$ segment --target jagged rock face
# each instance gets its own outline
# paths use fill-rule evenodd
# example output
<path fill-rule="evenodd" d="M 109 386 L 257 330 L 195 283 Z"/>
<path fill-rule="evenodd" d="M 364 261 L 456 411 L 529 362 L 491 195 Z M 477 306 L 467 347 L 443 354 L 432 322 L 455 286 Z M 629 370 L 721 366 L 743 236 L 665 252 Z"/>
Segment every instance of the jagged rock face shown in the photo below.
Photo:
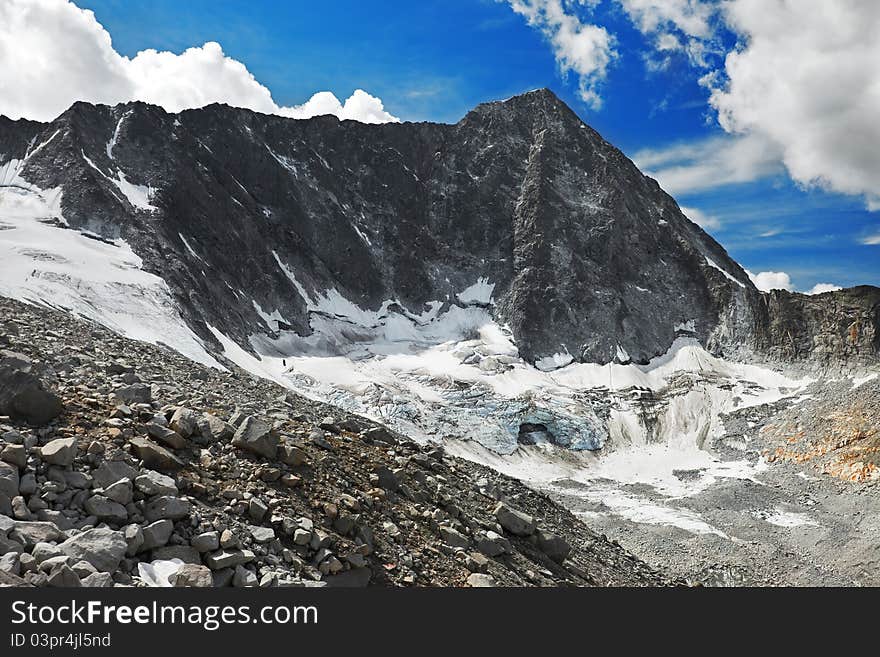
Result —
<path fill-rule="evenodd" d="M 842 365 L 856 366 L 876 363 L 880 348 L 880 289 L 867 285 L 813 296 L 775 290 L 764 296 L 765 310 L 759 330 L 760 348 L 773 359 L 785 362 L 808 362 L 818 366 L 836 369 Z"/>
<path fill-rule="evenodd" d="M 187 322 L 202 339 L 215 342 L 208 323 L 247 348 L 249 335 L 268 330 L 254 304 L 285 317 L 285 327 L 305 336 L 311 331 L 307 295 L 334 289 L 357 307 L 375 309 L 388 299 L 398 302 L 389 311 L 421 313 L 429 301 L 457 304 L 457 294 L 482 279 L 494 284 L 492 312 L 511 328 L 521 354 L 529 361 L 567 351 L 577 360 L 607 362 L 615 358 L 643 362 L 665 351 L 683 325 L 714 351 L 728 353 L 756 347 L 767 310 L 745 273 L 710 236 L 684 217 L 674 200 L 546 89 L 479 106 L 455 125 L 421 123 L 369 125 L 323 117 L 299 121 L 215 105 L 174 115 L 139 102 L 110 108 L 79 103 L 51 124 L 0 121 L 0 162 L 26 158 L 19 176 L 43 189 L 63 188 L 62 214 L 71 226 L 111 239 L 123 237 L 144 261 L 144 267 L 166 280 Z"/>

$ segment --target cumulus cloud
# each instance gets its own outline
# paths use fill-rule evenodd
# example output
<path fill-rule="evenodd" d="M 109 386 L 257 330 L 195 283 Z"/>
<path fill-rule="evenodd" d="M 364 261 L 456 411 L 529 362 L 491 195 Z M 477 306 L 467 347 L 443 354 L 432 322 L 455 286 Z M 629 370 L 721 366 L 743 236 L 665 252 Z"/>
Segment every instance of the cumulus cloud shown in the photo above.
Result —
<path fill-rule="evenodd" d="M 643 33 L 650 33 L 673 27 L 691 37 L 707 38 L 711 36 L 713 31 L 710 22 L 715 9 L 714 4 L 698 0 L 617 0 L 632 21 Z"/>
<path fill-rule="evenodd" d="M 649 70 L 661 70 L 667 68 L 672 60 L 671 54 L 684 53 L 692 65 L 700 67 L 709 67 L 711 59 L 708 55 L 720 54 L 716 41 L 715 19 L 717 12 L 717 2 L 704 0 L 616 0 L 637 29 L 645 35 L 654 38 L 654 48 L 660 55 L 659 59 L 651 54 L 644 58 Z"/>
<path fill-rule="evenodd" d="M 760 272 L 756 274 L 746 269 L 746 272 L 753 284 L 760 290 L 766 292 L 776 289 L 780 289 L 790 291 L 795 291 L 795 288 L 788 273 L 784 272 L 776 272 L 770 271 Z M 841 286 L 830 283 L 817 283 L 811 288 L 802 293 L 809 295 L 814 295 L 843 289 Z"/>
<path fill-rule="evenodd" d="M 721 174 L 713 185 L 709 166 L 680 164 L 656 175 L 672 191 L 684 192 L 737 182 L 747 182 L 776 172 L 781 166 L 796 183 L 863 197 L 868 210 L 880 211 L 880 123 L 876 119 L 880 110 L 880 4 L 874 0 L 802 0 L 798 2 L 765 0 L 616 0 L 638 30 L 650 38 L 654 53 L 644 58 L 651 70 L 665 69 L 675 51 L 686 52 L 692 65 L 707 71 L 699 80 L 710 92 L 709 104 L 723 129 L 732 136 L 723 152 L 708 155 L 722 164 Z M 737 37 L 737 45 L 720 61 L 721 36 L 725 31 Z M 670 153 L 680 152 L 681 147 L 671 147 Z M 747 140 L 737 144 L 736 137 Z"/>
<path fill-rule="evenodd" d="M 582 21 L 574 9 L 579 5 L 591 6 L 593 2 L 564 2 L 560 0 L 507 0 L 514 12 L 524 17 L 529 25 L 539 30 L 551 45 L 559 69 L 564 74 L 574 73 L 578 79 L 579 94 L 582 100 L 594 108 L 601 107 L 601 98 L 598 92 L 598 85 L 605 78 L 609 64 L 616 56 L 612 37 L 605 28 Z"/>
<path fill-rule="evenodd" d="M 705 229 L 719 229 L 721 226 L 721 222 L 716 216 L 707 214 L 699 209 L 682 206 L 680 209 L 692 222 Z"/>
<path fill-rule="evenodd" d="M 358 89 L 343 104 L 331 92 L 319 92 L 303 105 L 288 107 L 279 106 L 265 86 L 259 83 L 242 63 L 225 55 L 219 44 L 212 42 L 177 53 L 145 50 L 130 58 L 120 55 L 113 47 L 111 37 L 91 11 L 81 9 L 68 0 L 1 0 L 0 8 L 0 113 L 15 119 L 22 117 L 45 121 L 53 119 L 77 100 L 107 104 L 139 100 L 158 105 L 172 113 L 217 102 L 265 113 L 300 118 L 324 114 L 371 123 L 399 121 L 385 110 L 381 100 Z"/>
<path fill-rule="evenodd" d="M 644 149 L 635 153 L 632 158 L 640 168 L 656 179 L 669 194 L 683 194 L 732 184 L 749 182 L 782 172 L 779 149 L 760 136 L 746 135 L 714 137 L 695 142 L 674 144 L 667 147 L 652 149 Z"/>
<path fill-rule="evenodd" d="M 818 283 L 809 290 L 804 293 L 811 295 L 821 294 L 823 293 L 835 291 L 843 289 L 842 287 L 834 284 L 828 283 Z"/>
<path fill-rule="evenodd" d="M 765 271 L 755 274 L 748 270 L 746 272 L 753 283 L 759 290 L 768 292 L 774 289 L 780 289 L 793 291 L 794 287 L 788 273 L 782 272 Z"/>
<path fill-rule="evenodd" d="M 782 159 L 794 181 L 848 194 L 864 196 L 869 209 L 880 209 L 880 129 L 880 66 L 880 4 L 874 0 L 800 0 L 796 2 L 757 0 L 730 0 L 723 5 L 726 24 L 741 37 L 741 46 L 727 55 L 723 75 L 711 83 L 711 104 L 717 111 L 721 126 L 730 133 L 758 135 L 780 148 Z"/>

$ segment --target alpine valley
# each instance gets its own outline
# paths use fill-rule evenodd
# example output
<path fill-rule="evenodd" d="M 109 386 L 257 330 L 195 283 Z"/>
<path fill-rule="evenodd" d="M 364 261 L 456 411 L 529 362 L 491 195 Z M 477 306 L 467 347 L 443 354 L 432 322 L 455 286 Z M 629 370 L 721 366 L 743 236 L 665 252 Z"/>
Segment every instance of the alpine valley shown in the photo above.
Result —
<path fill-rule="evenodd" d="M 721 245 L 684 215 L 674 199 L 546 89 L 480 105 L 455 124 L 411 123 L 371 125 L 326 116 L 299 121 L 216 104 L 175 114 L 139 102 L 110 107 L 79 102 L 49 124 L 0 118 L 0 295 L 26 305 L 4 301 L 5 368 L 26 353 L 47 391 L 58 387 L 65 411 L 41 429 L 4 411 L 4 442 L 26 445 L 21 477 L 34 466 L 38 485 L 32 492 L 10 491 L 27 507 L 14 522 L 52 522 L 51 510 L 65 514 L 72 535 L 37 541 L 62 546 L 90 532 L 152 525 L 134 511 L 103 517 L 90 502 L 107 489 L 60 501 L 44 453 L 75 409 L 74 399 L 116 399 L 126 410 L 107 408 L 121 434 L 88 434 L 144 468 L 147 435 L 179 461 L 177 487 L 205 505 L 233 519 L 211 525 L 222 534 L 266 494 L 260 472 L 257 488 L 209 497 L 210 446 L 187 443 L 198 432 L 180 420 L 204 391 L 225 390 L 223 403 L 203 403 L 198 412 L 226 408 L 235 447 L 248 422 L 279 421 L 297 409 L 311 448 L 357 449 L 308 432 L 330 432 L 335 440 L 385 428 L 415 450 L 441 450 L 457 474 L 435 475 L 454 487 L 470 481 L 499 504 L 492 530 L 467 523 L 449 509 L 423 518 L 442 558 L 468 565 L 469 583 L 590 583 L 591 562 L 603 575 L 594 582 L 813 585 L 880 584 L 880 434 L 880 288 L 864 286 L 810 296 L 779 290 L 761 292 Z M 277 536 L 281 546 L 230 567 L 236 582 L 263 580 L 286 545 L 320 578 L 371 567 L 367 548 L 344 564 L 322 544 L 296 543 L 299 527 Z M 528 560 L 532 544 L 551 557 L 544 581 L 539 566 L 484 564 L 471 554 L 487 532 L 514 537 L 509 553 Z M 117 363 L 112 378 L 87 395 L 64 378 L 86 365 L 58 345 L 89 349 L 87 335 L 95 335 L 91 362 Z M 519 516 L 540 525 L 549 515 L 578 560 L 577 576 L 555 571 L 572 562 Z M 183 546 L 212 530 L 193 516 L 163 516 Z M 153 385 L 140 412 L 117 394 L 132 376 Z M 127 569 L 139 576 L 115 583 L 149 582 L 152 562 L 128 544 Z M 436 578 L 405 575 L 391 583 L 464 583 L 448 563 Z M 141 372 L 164 357 L 163 382 L 186 381 L 172 396 Z M 77 453 L 84 469 L 102 467 L 85 442 Z M 282 520 L 260 512 L 259 523 L 279 533 Z M 342 536 L 333 499 L 327 526 Z M 268 387 L 262 408 L 244 394 Z M 586 541 L 606 549 L 612 557 L 583 552 Z M 424 505 L 393 483 L 387 493 Z M 392 458 L 380 477 L 403 477 Z M 275 458 L 252 448 L 256 467 Z M 219 557 L 198 557 L 216 574 Z M 288 410 L 266 410 L 280 395 Z M 348 428 L 322 417 L 354 418 Z M 390 460 L 381 448 L 363 459 Z M 433 554 L 422 545 L 419 558 L 430 565 Z M 377 519 L 372 533 L 392 530 Z M 113 350 L 100 346 L 116 333 Z"/>

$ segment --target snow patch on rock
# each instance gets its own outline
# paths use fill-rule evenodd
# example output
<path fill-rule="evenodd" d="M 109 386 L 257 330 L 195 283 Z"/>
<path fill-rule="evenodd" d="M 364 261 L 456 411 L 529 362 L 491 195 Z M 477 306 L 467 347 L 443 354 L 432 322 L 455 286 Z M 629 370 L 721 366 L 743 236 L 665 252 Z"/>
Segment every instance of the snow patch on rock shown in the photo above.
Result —
<path fill-rule="evenodd" d="M 122 239 L 110 241 L 67 228 L 61 213 L 62 189 L 41 190 L 23 181 L 18 175 L 15 162 L 0 166 L 3 183 L 0 191 L 0 294 L 30 303 L 63 308 L 99 323 L 123 335 L 155 344 L 166 344 L 195 361 L 215 367 L 221 367 L 180 316 L 168 286 L 163 279 L 142 269 L 142 261 Z"/>
<path fill-rule="evenodd" d="M 562 368 L 572 363 L 574 359 L 572 355 L 566 352 L 558 352 L 550 356 L 546 356 L 536 360 L 535 367 L 542 372 L 547 372 Z"/>
<path fill-rule="evenodd" d="M 467 287 L 456 295 L 459 300 L 465 304 L 469 304 L 490 305 L 494 303 L 492 296 L 496 284 L 489 282 L 488 278 L 479 277 L 477 282 Z"/>
<path fill-rule="evenodd" d="M 728 272 L 723 268 L 707 256 L 706 255 L 705 259 L 708 265 L 719 271 L 729 280 L 736 284 L 742 288 L 746 288 L 747 286 Z"/>

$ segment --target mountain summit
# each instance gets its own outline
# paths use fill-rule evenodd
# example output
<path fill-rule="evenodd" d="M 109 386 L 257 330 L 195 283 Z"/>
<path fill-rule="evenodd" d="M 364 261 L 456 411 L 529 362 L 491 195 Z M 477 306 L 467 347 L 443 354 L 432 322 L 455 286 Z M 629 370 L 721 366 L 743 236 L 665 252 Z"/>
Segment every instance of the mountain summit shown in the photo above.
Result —
<path fill-rule="evenodd" d="M 422 123 L 370 125 L 328 117 L 294 120 L 217 105 L 173 115 L 142 102 L 108 107 L 77 103 L 51 123 L 0 120 L 0 166 L 7 216 L 41 218 L 38 249 L 26 242 L 36 229 L 13 222 L 5 236 L 14 242 L 4 270 L 4 293 L 74 309 L 125 331 L 131 328 L 126 309 L 107 300 L 108 285 L 117 296 L 160 296 L 161 316 L 183 315 L 188 349 L 198 342 L 217 352 L 219 333 L 251 352 L 255 335 L 287 336 L 285 345 L 344 354 L 364 337 L 365 325 L 315 336 L 327 317 L 425 325 L 457 308 L 482 307 L 509 330 L 521 356 L 546 368 L 571 362 L 646 362 L 666 352 L 678 335 L 694 336 L 713 353 L 744 358 L 759 351 L 786 360 L 872 359 L 878 350 L 876 290 L 836 293 L 812 301 L 787 293 L 761 294 L 719 244 L 684 216 L 676 202 L 546 88 L 498 102 L 481 104 L 454 125 Z M 63 268 L 64 250 L 52 242 L 92 241 L 88 267 Z M 112 271 L 142 272 L 133 294 Z M 148 312 L 133 322 L 151 324 Z"/>

